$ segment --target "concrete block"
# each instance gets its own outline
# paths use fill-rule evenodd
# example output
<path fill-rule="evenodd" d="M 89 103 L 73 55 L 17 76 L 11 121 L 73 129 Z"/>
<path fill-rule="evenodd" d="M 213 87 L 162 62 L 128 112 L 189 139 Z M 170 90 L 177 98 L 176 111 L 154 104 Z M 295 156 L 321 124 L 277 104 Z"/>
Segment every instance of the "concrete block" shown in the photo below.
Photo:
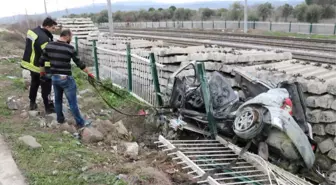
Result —
<path fill-rule="evenodd" d="M 308 85 L 307 83 L 307 88 L 308 92 L 319 95 L 322 94 L 326 93 L 327 91 L 327 85 L 326 83 L 322 83 L 317 81 L 309 81 Z"/>
<path fill-rule="evenodd" d="M 327 139 L 329 137 L 325 136 L 314 136 L 314 140 L 318 143 L 320 143 Z"/>
<path fill-rule="evenodd" d="M 336 122 L 336 112 L 334 111 L 322 111 L 320 115 L 320 122 L 323 123 L 331 123 Z"/>
<path fill-rule="evenodd" d="M 336 148 L 334 148 L 328 152 L 328 157 L 333 160 L 336 161 Z"/>
<path fill-rule="evenodd" d="M 312 129 L 314 134 L 322 136 L 326 135 L 325 129 L 325 125 L 323 124 L 314 124 Z"/>
<path fill-rule="evenodd" d="M 330 139 L 325 140 L 322 142 L 318 144 L 318 146 L 322 154 L 323 154 L 327 152 L 328 152 L 334 148 L 335 148 L 335 145 L 332 139 L 328 138 Z"/>
<path fill-rule="evenodd" d="M 333 95 L 327 94 L 326 95 L 320 96 L 317 98 L 316 103 L 318 107 L 329 109 L 331 108 L 332 104 L 334 101 L 335 100 Z"/>
<path fill-rule="evenodd" d="M 332 103 L 331 108 L 331 109 L 336 110 L 336 100 Z"/>
<path fill-rule="evenodd" d="M 321 113 L 322 111 L 318 109 L 314 109 L 316 110 L 307 110 L 307 118 L 308 122 L 313 123 L 319 123 L 320 121 Z"/>
<path fill-rule="evenodd" d="M 336 95 L 336 80 L 331 80 L 328 82 L 327 89 L 328 93 L 333 94 L 331 95 Z"/>
<path fill-rule="evenodd" d="M 332 123 L 334 124 L 328 124 L 325 128 L 325 132 L 331 135 L 332 135 L 336 136 L 336 123 Z"/>
<path fill-rule="evenodd" d="M 318 96 L 311 96 L 307 97 L 306 101 L 306 105 L 311 108 L 317 108 L 318 107 L 317 104 L 317 100 Z"/>

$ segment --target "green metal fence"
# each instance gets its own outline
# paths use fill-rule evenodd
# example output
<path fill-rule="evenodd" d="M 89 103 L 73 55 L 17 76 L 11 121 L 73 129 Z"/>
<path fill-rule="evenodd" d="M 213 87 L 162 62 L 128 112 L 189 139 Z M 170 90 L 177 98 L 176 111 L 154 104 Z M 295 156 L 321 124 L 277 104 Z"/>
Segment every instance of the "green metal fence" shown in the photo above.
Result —
<path fill-rule="evenodd" d="M 128 43 L 125 51 L 120 51 L 108 49 L 99 46 L 96 41 L 93 41 L 91 45 L 91 50 L 85 51 L 89 49 L 83 44 L 75 44 L 76 49 L 80 57 L 86 59 L 91 56 L 95 70 L 95 75 L 97 79 L 111 79 L 114 84 L 120 87 L 128 90 L 133 95 L 149 104 L 162 106 L 163 102 L 160 93 L 160 89 L 159 78 L 162 72 L 164 65 L 156 63 L 155 58 L 153 52 L 146 58 L 131 53 L 130 44 Z M 87 54 L 91 51 L 91 54 L 92 55 Z M 79 40 L 78 43 L 82 43 Z"/>

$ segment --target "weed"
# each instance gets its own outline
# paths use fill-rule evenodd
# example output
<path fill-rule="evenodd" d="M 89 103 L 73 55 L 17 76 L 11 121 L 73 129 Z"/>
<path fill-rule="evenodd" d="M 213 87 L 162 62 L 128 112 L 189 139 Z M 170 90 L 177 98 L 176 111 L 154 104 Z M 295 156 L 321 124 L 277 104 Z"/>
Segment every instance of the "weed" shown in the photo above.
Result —
<path fill-rule="evenodd" d="M 316 39 L 328 39 L 335 40 L 336 38 L 336 36 L 334 35 L 326 35 L 310 34 L 306 34 L 292 33 L 278 32 L 274 31 L 276 32 L 265 32 L 264 35 L 269 36 L 287 37 L 295 37 L 299 38 Z"/>

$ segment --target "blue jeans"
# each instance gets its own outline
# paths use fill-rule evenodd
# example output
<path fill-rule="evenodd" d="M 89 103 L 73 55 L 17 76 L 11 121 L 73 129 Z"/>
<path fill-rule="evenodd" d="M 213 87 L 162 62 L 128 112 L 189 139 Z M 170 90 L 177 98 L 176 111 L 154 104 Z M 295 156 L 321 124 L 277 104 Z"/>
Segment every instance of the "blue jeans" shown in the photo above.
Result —
<path fill-rule="evenodd" d="M 81 114 L 78 107 L 77 101 L 77 97 L 76 93 L 77 89 L 76 83 L 73 77 L 71 76 L 67 76 L 53 75 L 52 78 L 52 84 L 54 89 L 55 97 L 55 110 L 57 115 L 57 119 L 58 123 L 64 123 L 65 121 L 65 117 L 64 117 L 62 104 L 63 100 L 63 92 L 64 92 L 68 101 L 70 108 L 71 111 L 78 126 L 83 127 L 85 123 L 85 121 L 81 115 Z"/>

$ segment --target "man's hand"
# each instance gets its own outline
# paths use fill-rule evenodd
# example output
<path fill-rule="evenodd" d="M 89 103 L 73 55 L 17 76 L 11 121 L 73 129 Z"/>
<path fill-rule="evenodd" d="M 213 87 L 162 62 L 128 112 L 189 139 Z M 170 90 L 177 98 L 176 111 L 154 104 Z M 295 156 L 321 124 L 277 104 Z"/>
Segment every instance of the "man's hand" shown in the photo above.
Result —
<path fill-rule="evenodd" d="M 92 73 L 88 73 L 88 77 L 93 78 L 95 78 L 93 74 Z"/>
<path fill-rule="evenodd" d="M 40 81 L 45 82 L 46 80 L 46 72 L 40 72 Z"/>

